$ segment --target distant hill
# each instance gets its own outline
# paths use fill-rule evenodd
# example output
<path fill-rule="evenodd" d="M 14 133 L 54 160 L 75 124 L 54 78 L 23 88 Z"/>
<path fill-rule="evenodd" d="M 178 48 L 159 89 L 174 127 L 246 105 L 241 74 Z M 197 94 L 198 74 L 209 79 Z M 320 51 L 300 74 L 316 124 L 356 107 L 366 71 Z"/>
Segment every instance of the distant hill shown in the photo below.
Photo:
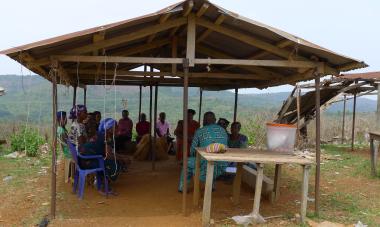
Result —
<path fill-rule="evenodd" d="M 0 86 L 5 88 L 6 94 L 0 98 L 0 121 L 4 121 L 25 120 L 29 113 L 29 120 L 37 122 L 45 122 L 51 119 L 51 84 L 46 80 L 38 76 L 0 75 Z M 115 87 L 92 86 L 88 86 L 87 99 L 89 111 L 99 110 L 109 117 L 114 116 L 115 108 L 116 103 L 117 118 L 123 108 L 123 104 L 122 100 L 128 99 L 128 108 L 133 119 L 137 119 L 138 105 L 138 87 L 125 86 L 123 87 L 116 87 L 116 100 L 115 98 Z M 276 113 L 289 94 L 285 92 L 279 93 L 257 94 L 239 94 L 239 116 L 249 116 L 254 111 L 269 111 Z M 232 118 L 234 101 L 234 93 L 227 91 L 207 91 L 202 94 L 204 94 L 202 112 L 210 110 L 215 112 L 220 117 Z M 182 88 L 176 88 L 160 87 L 158 98 L 158 112 L 165 111 L 173 124 L 182 116 Z M 69 111 L 72 104 L 72 90 L 60 85 L 59 87 L 58 109 Z M 357 112 L 372 112 L 376 110 L 376 101 L 360 97 L 358 100 L 357 107 Z M 189 93 L 189 107 L 198 110 L 199 98 L 199 89 L 194 88 L 190 88 Z M 142 105 L 143 112 L 149 113 L 149 88 L 144 88 Z M 337 103 L 330 107 L 326 112 L 331 113 L 342 111 L 342 103 Z M 83 103 L 83 94 L 82 89 L 78 89 L 77 103 Z M 348 103 L 348 110 L 352 105 L 352 99 Z"/>

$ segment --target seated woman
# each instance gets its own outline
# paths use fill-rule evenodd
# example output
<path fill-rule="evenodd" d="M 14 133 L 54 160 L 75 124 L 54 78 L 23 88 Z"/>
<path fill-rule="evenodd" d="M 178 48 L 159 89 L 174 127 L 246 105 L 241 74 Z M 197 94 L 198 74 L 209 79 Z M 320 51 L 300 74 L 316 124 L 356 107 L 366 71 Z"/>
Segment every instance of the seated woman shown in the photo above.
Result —
<path fill-rule="evenodd" d="M 228 143 L 228 147 L 231 148 L 247 148 L 248 146 L 248 139 L 245 135 L 241 134 L 240 133 L 241 127 L 241 123 L 239 122 L 233 122 L 231 125 L 231 134 L 229 134 Z"/>
<path fill-rule="evenodd" d="M 87 110 L 86 106 L 82 105 L 76 105 L 71 109 L 69 119 L 73 120 L 72 121 L 72 124 L 70 130 L 68 138 L 70 142 L 74 144 L 77 148 L 88 142 L 87 132 L 86 130 L 85 121 L 87 118 Z"/>
<path fill-rule="evenodd" d="M 106 118 L 100 122 L 97 135 L 96 140 L 92 142 L 89 142 L 80 147 L 79 151 L 83 156 L 90 155 L 100 155 L 104 156 L 105 167 L 107 180 L 115 181 L 117 178 L 123 166 L 123 162 L 114 154 L 113 149 L 114 141 L 113 143 L 114 134 L 117 129 L 117 123 L 114 119 L 110 118 Z M 79 163 L 85 168 L 97 168 L 98 163 L 96 160 L 92 160 L 83 162 L 83 161 Z"/>

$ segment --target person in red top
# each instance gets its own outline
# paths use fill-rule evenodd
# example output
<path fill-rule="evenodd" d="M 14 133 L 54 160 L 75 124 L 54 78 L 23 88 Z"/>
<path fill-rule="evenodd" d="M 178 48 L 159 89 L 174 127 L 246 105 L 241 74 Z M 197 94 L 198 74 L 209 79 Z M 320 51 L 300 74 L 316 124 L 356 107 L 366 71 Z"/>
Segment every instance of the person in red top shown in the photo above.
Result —
<path fill-rule="evenodd" d="M 129 117 L 129 113 L 128 110 L 123 110 L 122 113 L 122 118 L 119 120 L 118 125 L 117 135 L 116 142 L 116 150 L 120 150 L 120 149 L 124 148 L 124 144 L 131 141 L 132 137 L 133 122 L 132 121 Z"/>
<path fill-rule="evenodd" d="M 188 109 L 188 137 L 187 152 L 189 157 L 190 151 L 190 146 L 192 142 L 195 132 L 200 126 L 200 125 L 197 121 L 193 120 L 195 114 L 196 114 L 195 110 L 191 109 Z M 174 133 L 176 135 L 177 143 L 177 159 L 180 163 L 181 162 L 183 157 L 183 120 L 179 120 L 178 123 Z"/>
<path fill-rule="evenodd" d="M 150 122 L 146 121 L 146 115 L 145 113 L 141 113 L 140 117 L 140 121 L 136 124 L 136 130 L 138 135 L 137 136 L 136 141 L 138 144 L 140 140 L 144 135 L 149 134 L 149 130 L 151 126 L 150 127 Z"/>

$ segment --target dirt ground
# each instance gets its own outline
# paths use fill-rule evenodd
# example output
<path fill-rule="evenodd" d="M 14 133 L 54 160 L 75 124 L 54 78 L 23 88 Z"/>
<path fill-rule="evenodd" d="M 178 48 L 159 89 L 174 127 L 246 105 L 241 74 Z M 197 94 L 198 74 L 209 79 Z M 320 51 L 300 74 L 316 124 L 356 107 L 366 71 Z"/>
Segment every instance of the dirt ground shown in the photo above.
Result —
<path fill-rule="evenodd" d="M 173 159 L 163 162 L 157 162 L 156 171 L 152 172 L 150 162 L 133 162 L 128 171 L 120 176 L 117 182 L 112 185 L 118 196 L 110 196 L 106 198 L 89 185 L 86 188 L 83 200 L 79 200 L 71 191 L 71 185 L 63 182 L 63 166 L 59 164 L 59 170 L 57 180 L 57 218 L 50 223 L 51 226 L 201 226 L 201 207 L 192 207 L 192 191 L 188 195 L 188 214 L 185 218 L 181 213 L 182 194 L 177 192 L 179 173 L 179 168 Z M 369 155 L 364 154 L 368 150 L 362 150 L 356 153 L 352 153 L 343 150 L 338 153 L 333 152 L 329 155 L 334 158 L 324 161 L 322 168 L 321 197 L 321 217 L 317 218 L 313 216 L 313 202 L 308 203 L 308 216 L 316 221 L 328 220 L 348 224 L 352 224 L 360 220 L 368 221 L 371 226 L 380 226 L 380 200 L 377 195 L 380 190 L 380 183 L 379 178 L 370 178 L 369 166 L 361 169 L 355 166 L 367 165 Z M 49 211 L 49 185 L 50 177 L 48 173 L 36 174 L 25 177 L 23 182 L 8 187 L 4 182 L 0 182 L 0 188 L 7 187 L 0 195 L 0 226 L 32 226 L 39 222 Z M 268 199 L 262 199 L 260 212 L 264 217 L 273 216 L 282 216 L 269 219 L 265 226 L 299 226 L 294 218 L 295 214 L 299 213 L 301 184 L 301 167 L 295 166 L 285 166 L 281 183 L 281 194 L 278 202 L 271 204 Z M 254 190 L 243 186 L 240 199 L 241 203 L 237 206 L 232 205 L 231 197 L 232 185 L 218 180 L 215 193 L 213 191 L 211 217 L 217 226 L 234 226 L 233 222 L 229 218 L 236 215 L 245 215 L 252 211 Z M 314 181 L 313 176 L 310 182 L 309 197 L 313 197 Z M 273 166 L 266 166 L 266 174 L 271 177 L 273 170 Z M 0 168 L 12 168 L 4 163 L 0 161 Z M 37 171 L 46 168 L 39 166 L 32 170 Z M 25 162 L 17 165 L 25 166 Z"/>

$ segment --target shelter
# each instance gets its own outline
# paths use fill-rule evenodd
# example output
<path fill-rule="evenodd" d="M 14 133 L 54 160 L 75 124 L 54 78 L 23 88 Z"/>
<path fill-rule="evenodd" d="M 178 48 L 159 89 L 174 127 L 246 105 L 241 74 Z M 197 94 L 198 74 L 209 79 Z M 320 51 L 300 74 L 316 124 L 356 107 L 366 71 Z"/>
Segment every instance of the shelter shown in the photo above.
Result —
<path fill-rule="evenodd" d="M 205 0 L 187 0 L 162 9 L 157 12 L 136 18 L 89 29 L 5 50 L 0 52 L 19 62 L 34 72 L 52 82 L 53 90 L 53 112 L 57 111 L 57 83 L 84 88 L 88 85 L 111 84 L 145 86 L 155 86 L 155 106 L 154 117 L 156 117 L 157 86 L 183 86 L 183 119 L 187 119 L 188 87 L 199 87 L 203 89 L 235 89 L 235 120 L 237 107 L 237 93 L 239 88 L 264 88 L 314 79 L 316 83 L 315 107 L 317 124 L 316 153 L 317 170 L 316 175 L 316 212 L 318 212 L 319 194 L 320 155 L 319 108 L 319 78 L 326 75 L 337 75 L 341 72 L 366 67 L 364 62 L 338 54 L 293 35 L 231 12 Z M 52 164 L 52 191 L 51 214 L 55 216 L 55 177 L 56 161 L 55 114 L 53 114 L 54 124 L 53 130 L 54 140 Z M 187 121 L 184 121 L 184 154 L 187 148 Z M 183 211 L 186 212 L 186 180 L 183 192 Z M 187 168 L 187 154 L 183 156 L 185 176 Z M 144 65 L 144 71 L 135 70 Z M 152 91 L 150 106 L 152 108 Z M 150 72 L 146 70 L 150 65 Z"/>

